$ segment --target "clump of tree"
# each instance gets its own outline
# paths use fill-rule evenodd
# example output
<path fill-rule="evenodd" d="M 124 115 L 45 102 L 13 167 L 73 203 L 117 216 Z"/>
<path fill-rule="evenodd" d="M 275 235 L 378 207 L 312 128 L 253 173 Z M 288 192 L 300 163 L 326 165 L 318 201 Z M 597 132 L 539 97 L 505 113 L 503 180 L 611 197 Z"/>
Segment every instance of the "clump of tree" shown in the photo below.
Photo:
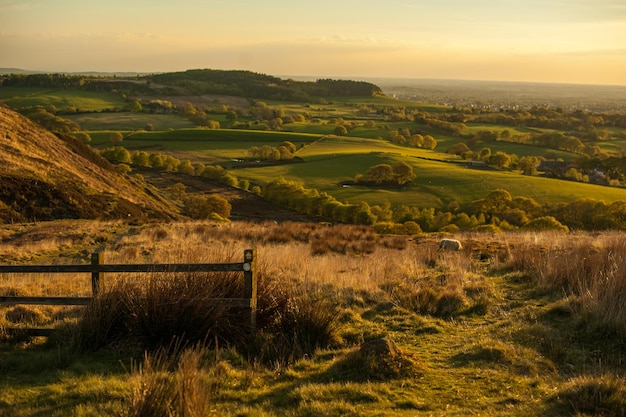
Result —
<path fill-rule="evenodd" d="M 184 199 L 184 209 L 186 214 L 193 219 L 229 219 L 232 207 L 228 200 L 218 195 L 199 196 L 195 195 L 193 196 L 189 196 Z"/>
<path fill-rule="evenodd" d="M 380 164 L 370 167 L 365 174 L 357 174 L 354 181 L 356 184 L 373 185 L 404 185 L 412 181 L 416 176 L 411 166 L 405 162 L 401 161 L 392 166 L 388 164 Z"/>
<path fill-rule="evenodd" d="M 270 161 L 289 160 L 294 158 L 297 149 L 296 145 L 289 141 L 285 141 L 275 147 L 267 145 L 261 147 L 255 146 L 250 147 L 247 152 L 251 159 L 265 161 Z"/>
<path fill-rule="evenodd" d="M 407 128 L 402 128 L 404 129 L 395 130 L 388 132 L 388 137 L 391 142 L 401 145 L 410 147 L 427 149 L 431 150 L 435 149 L 437 145 L 437 141 L 433 136 L 429 135 L 424 135 L 417 133 L 413 133 Z"/>
<path fill-rule="evenodd" d="M 50 105 L 48 106 L 41 106 L 27 107 L 19 109 L 19 112 L 33 121 L 37 123 L 46 129 L 56 133 L 67 133 L 80 131 L 80 126 L 73 121 L 62 118 L 56 115 L 57 111 L 55 105 Z"/>

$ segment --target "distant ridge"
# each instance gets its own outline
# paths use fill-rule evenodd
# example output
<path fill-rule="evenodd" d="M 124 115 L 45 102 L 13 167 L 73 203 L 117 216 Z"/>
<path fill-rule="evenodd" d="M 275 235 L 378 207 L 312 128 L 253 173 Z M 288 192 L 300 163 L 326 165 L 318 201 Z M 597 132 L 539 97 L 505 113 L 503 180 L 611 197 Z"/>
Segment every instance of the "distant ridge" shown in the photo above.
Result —
<path fill-rule="evenodd" d="M 88 71 L 65 72 L 63 71 L 52 71 L 30 70 L 15 68 L 0 68 L 0 75 L 4 75 L 17 74 L 21 75 L 44 74 L 58 74 L 79 75 L 99 77 L 108 77 L 112 76 L 125 77 L 129 77 L 142 76 L 151 74 L 155 74 L 158 72 L 110 72 Z"/>

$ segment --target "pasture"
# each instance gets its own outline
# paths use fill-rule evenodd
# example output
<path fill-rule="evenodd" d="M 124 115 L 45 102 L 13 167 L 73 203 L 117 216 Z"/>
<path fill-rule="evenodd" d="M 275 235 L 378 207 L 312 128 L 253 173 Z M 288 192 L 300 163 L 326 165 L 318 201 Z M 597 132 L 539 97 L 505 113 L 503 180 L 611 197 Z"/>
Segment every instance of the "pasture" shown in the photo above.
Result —
<path fill-rule="evenodd" d="M 279 177 L 300 182 L 307 188 L 314 188 L 328 193 L 341 201 L 356 203 L 364 201 L 374 206 L 388 202 L 393 205 L 444 208 L 451 202 L 466 204 L 484 197 L 490 192 L 497 189 L 506 189 L 514 196 L 530 197 L 541 203 L 569 202 L 583 197 L 609 202 L 626 199 L 626 189 L 530 176 L 523 176 L 517 171 L 467 168 L 459 158 L 453 155 L 395 145 L 385 140 L 353 137 L 324 136 L 291 132 L 248 131 L 242 130 L 179 129 L 160 132 L 130 132 L 121 144 L 130 150 L 141 150 L 170 153 L 180 158 L 207 164 L 219 164 L 228 169 L 239 178 L 245 178 L 254 183 L 263 183 Z M 416 179 L 402 188 L 353 186 L 343 187 L 344 183 L 352 181 L 357 174 L 366 172 L 369 167 L 383 163 L 392 165 L 399 161 L 404 161 L 413 167 Z M 276 145 L 289 140 L 299 148 L 296 154 L 303 162 L 240 168 L 232 159 L 248 157 L 247 151 L 251 146 Z M 99 147 L 111 146 L 108 137 L 110 132 L 92 133 L 93 145 Z"/>
<path fill-rule="evenodd" d="M 278 113 L 307 115 L 307 122 L 284 123 L 281 131 L 263 131 L 264 121 L 243 113 L 238 116 L 237 122 L 249 123 L 250 130 L 196 128 L 189 120 L 177 115 L 150 114 L 139 112 L 102 112 L 110 108 L 120 109 L 128 103 L 112 93 L 92 93 L 76 90 L 54 90 L 9 87 L 0 89 L 0 98 L 11 106 L 50 104 L 61 110 L 70 105 L 87 112 L 62 116 L 76 122 L 92 136 L 91 146 L 100 149 L 112 146 L 109 139 L 111 131 L 122 131 L 125 137 L 121 145 L 129 149 L 171 154 L 182 160 L 187 159 L 198 163 L 223 165 L 239 178 L 255 183 L 262 183 L 280 177 L 301 182 L 304 186 L 326 192 L 338 199 L 355 203 L 365 201 L 371 204 L 413 205 L 419 207 L 445 208 L 450 202 L 469 203 L 496 189 L 506 189 L 514 196 L 528 196 L 542 203 L 568 202 L 583 197 L 609 202 L 625 199 L 624 189 L 524 176 L 514 170 L 470 170 L 456 163 L 459 158 L 445 153 L 451 146 L 468 140 L 467 136 L 453 136 L 436 127 L 413 122 L 410 118 L 396 121 L 382 110 L 389 109 L 426 112 L 435 115 L 457 111 L 450 107 L 399 100 L 392 97 L 331 97 L 316 103 L 298 103 L 264 100 L 267 105 Z M 404 188 L 382 187 L 345 187 L 341 186 L 374 165 L 404 161 L 413 166 L 417 179 Z M 290 141 L 297 146 L 301 163 L 239 168 L 233 159 L 246 158 L 249 147 L 267 145 L 276 146 L 283 141 Z M 518 157 L 548 155 L 568 161 L 576 160 L 580 155 L 546 148 L 498 141 L 487 144 L 478 144 L 475 151 L 488 146 L 492 153 L 502 151 Z M 389 133 L 403 128 L 434 136 L 438 143 L 434 151 L 430 151 L 394 145 L 387 140 Z M 543 130 L 537 128 L 468 122 L 466 135 L 485 129 L 498 131 L 509 130 L 513 135 Z M 621 128 L 610 127 L 611 140 L 589 142 L 605 151 L 619 154 L 626 142 L 621 136 Z M 346 137 L 335 137 L 333 133 L 338 123 L 350 124 L 350 131 Z M 207 116 L 227 126 L 232 122 L 225 119 L 225 114 L 211 114 Z M 150 123 L 155 131 L 142 131 Z"/>
<path fill-rule="evenodd" d="M 80 126 L 83 131 L 117 130 L 126 131 L 131 131 L 142 130 L 149 124 L 153 126 L 154 130 L 181 129 L 196 127 L 193 123 L 179 116 L 171 115 L 152 114 L 132 112 L 117 112 L 113 113 L 90 113 L 70 115 L 64 115 L 64 118 L 75 122 Z"/>
<path fill-rule="evenodd" d="M 6 104 L 12 107 L 27 107 L 40 105 L 45 106 L 53 105 L 59 112 L 99 112 L 105 110 L 120 110 L 127 104 L 117 95 L 106 92 L 95 92 L 67 89 L 62 89 L 11 87 L 2 87 L 0 90 L 0 99 Z"/>

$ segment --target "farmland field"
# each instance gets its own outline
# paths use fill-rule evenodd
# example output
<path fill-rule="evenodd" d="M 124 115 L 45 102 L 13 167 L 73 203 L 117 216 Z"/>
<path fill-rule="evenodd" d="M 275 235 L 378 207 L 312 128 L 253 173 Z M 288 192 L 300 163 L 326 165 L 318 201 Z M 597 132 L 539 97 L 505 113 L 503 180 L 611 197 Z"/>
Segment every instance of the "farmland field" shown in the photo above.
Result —
<path fill-rule="evenodd" d="M 542 204 L 568 202 L 581 198 L 596 199 L 607 203 L 624 199 L 624 187 L 591 185 L 580 173 L 576 182 L 550 179 L 540 175 L 523 175 L 514 167 L 517 159 L 527 156 L 576 162 L 582 154 L 535 144 L 519 144 L 501 140 L 472 144 L 472 151 L 476 154 L 486 148 L 492 154 L 503 152 L 512 157 L 512 168 L 476 170 L 465 168 L 459 156 L 448 154 L 448 149 L 460 143 L 471 143 L 472 135 L 485 130 L 500 134 L 506 130 L 510 136 L 539 133 L 572 134 L 569 130 L 524 125 L 521 121 L 508 125 L 471 120 L 476 115 L 499 113 L 485 106 L 468 110 L 439 104 L 400 100 L 390 96 L 356 97 L 330 96 L 316 102 L 293 102 L 269 99 L 247 99 L 240 97 L 228 101 L 226 96 L 194 96 L 190 93 L 163 97 L 169 104 L 178 103 L 176 114 L 155 114 L 148 111 L 125 112 L 104 110 L 125 108 L 135 98 L 111 93 L 95 93 L 73 89 L 9 88 L 0 88 L 0 98 L 10 106 L 54 105 L 60 112 L 72 105 L 82 112 L 60 116 L 78 124 L 82 130 L 90 134 L 92 148 L 101 149 L 113 146 L 110 140 L 112 132 L 121 132 L 124 140 L 118 144 L 132 151 L 160 152 L 196 163 L 221 165 L 238 178 L 254 184 L 261 184 L 280 177 L 301 183 L 306 187 L 328 193 L 341 201 L 356 203 L 403 205 L 444 209 L 452 202 L 468 204 L 497 189 L 506 189 L 514 196 L 531 197 Z M 401 187 L 377 186 L 346 186 L 358 175 L 379 164 L 394 164 L 402 161 L 410 165 L 416 176 L 414 181 Z M 297 163 L 261 164 L 257 167 L 243 166 L 234 160 L 250 157 L 248 150 L 254 146 L 277 146 L 286 140 L 296 146 Z M 613 155 L 623 152 L 626 141 L 622 128 L 605 124 L 594 129 L 603 131 L 604 140 L 585 140 L 585 146 Z M 401 131 L 433 136 L 438 144 L 433 151 L 391 143 L 390 136 Z M 200 128 L 188 117 L 201 112 L 204 120 L 219 121 L 223 129 Z M 346 136 L 334 136 L 338 125 L 345 125 L 349 128 Z M 463 111 L 463 125 L 447 120 Z M 159 100 L 159 96 L 138 95 L 151 103 Z M 281 118 L 286 119 L 271 130 L 270 125 Z M 515 119 L 516 113 L 506 113 L 504 119 Z M 132 80 L 131 85 L 145 85 Z M 460 131 L 455 133 L 453 128 L 456 124 Z"/>
<path fill-rule="evenodd" d="M 155 130 L 166 130 L 170 128 L 175 129 L 192 128 L 196 126 L 189 121 L 181 117 L 172 115 L 164 115 L 124 112 L 116 112 L 114 113 L 93 113 L 70 115 L 65 115 L 64 118 L 75 122 L 85 131 L 113 130 L 132 131 L 144 129 L 148 124 L 152 125 Z"/>
<path fill-rule="evenodd" d="M 55 106 L 59 111 L 66 111 L 70 110 L 84 112 L 101 111 L 107 109 L 121 110 L 126 103 L 118 96 L 110 93 L 100 93 L 77 90 L 69 90 L 38 88 L 4 87 L 0 89 L 0 99 L 9 106 L 20 107 L 40 105 L 44 106 L 51 105 Z"/>

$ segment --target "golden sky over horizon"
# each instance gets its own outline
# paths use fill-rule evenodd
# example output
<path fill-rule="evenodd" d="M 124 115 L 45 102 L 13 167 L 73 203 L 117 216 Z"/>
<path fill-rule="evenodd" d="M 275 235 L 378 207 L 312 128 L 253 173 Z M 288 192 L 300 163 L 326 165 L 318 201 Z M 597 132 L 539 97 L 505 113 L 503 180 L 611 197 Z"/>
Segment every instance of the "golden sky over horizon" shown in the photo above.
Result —
<path fill-rule="evenodd" d="M 195 68 L 240 69 L 280 76 L 344 77 L 359 79 L 378 77 L 550 82 L 626 85 L 626 0 L 446 0 L 431 1 L 413 0 L 324 0 L 301 2 L 297 0 L 182 0 L 175 2 L 160 0 L 110 0 L 106 2 L 85 0 L 0 0 L 0 67 L 57 72 L 101 71 L 106 72 L 155 72 L 178 71 Z"/>

